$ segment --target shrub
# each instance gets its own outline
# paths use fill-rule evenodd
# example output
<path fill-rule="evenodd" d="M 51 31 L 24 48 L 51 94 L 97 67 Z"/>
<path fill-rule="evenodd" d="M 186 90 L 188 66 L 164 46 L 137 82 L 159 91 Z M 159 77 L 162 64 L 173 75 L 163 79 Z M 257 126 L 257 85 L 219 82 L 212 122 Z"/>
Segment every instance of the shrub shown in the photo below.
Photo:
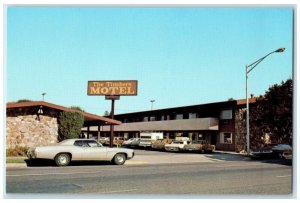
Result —
<path fill-rule="evenodd" d="M 26 147 L 20 147 L 16 146 L 18 147 L 6 149 L 6 156 L 24 156 L 26 155 L 26 151 L 30 148 Z"/>
<path fill-rule="evenodd" d="M 58 119 L 59 127 L 59 137 L 58 137 L 60 141 L 67 139 L 76 138 L 78 138 L 81 132 L 81 128 L 83 127 L 84 119 L 83 115 L 81 111 L 70 111 L 66 112 L 61 112 Z"/>

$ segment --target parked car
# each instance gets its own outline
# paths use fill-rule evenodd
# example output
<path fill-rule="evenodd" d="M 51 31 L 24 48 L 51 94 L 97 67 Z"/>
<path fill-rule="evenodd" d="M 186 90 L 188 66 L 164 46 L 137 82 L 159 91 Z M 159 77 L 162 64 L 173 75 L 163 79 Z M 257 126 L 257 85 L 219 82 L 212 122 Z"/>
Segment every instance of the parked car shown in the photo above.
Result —
<path fill-rule="evenodd" d="M 127 140 L 122 143 L 122 146 L 127 147 L 138 147 L 140 143 L 140 138 L 131 138 Z"/>
<path fill-rule="evenodd" d="M 274 158 L 285 159 L 292 159 L 292 148 L 290 145 L 286 144 L 269 144 L 271 145 L 267 145 L 257 150 L 251 152 L 250 155 L 252 159 L 270 159 Z"/>
<path fill-rule="evenodd" d="M 54 145 L 37 147 L 27 151 L 27 156 L 30 160 L 39 159 L 43 159 L 54 160 L 57 166 L 67 166 L 72 161 L 109 161 L 114 163 L 117 165 L 124 165 L 125 161 L 134 157 L 134 151 L 131 149 L 117 148 L 113 148 L 103 147 L 103 145 L 99 143 L 95 140 L 89 139 L 68 139 Z"/>
<path fill-rule="evenodd" d="M 113 145 L 117 146 L 121 146 L 123 144 L 124 140 L 124 138 L 122 137 L 114 137 Z"/>
<path fill-rule="evenodd" d="M 108 137 L 101 137 L 99 140 L 99 142 L 103 145 L 108 145 L 109 141 L 110 138 Z"/>
<path fill-rule="evenodd" d="M 208 144 L 206 140 L 199 140 L 197 141 L 193 141 L 188 144 L 184 146 L 184 150 L 189 151 L 194 151 L 202 153 L 208 153 L 208 152 L 210 153 L 214 151 L 215 149 L 215 145 Z"/>
<path fill-rule="evenodd" d="M 159 139 L 163 139 L 163 133 L 159 132 L 161 133 L 149 132 L 144 132 L 140 133 L 140 142 L 139 146 L 142 147 L 151 147 L 153 142 L 154 142 Z"/>
<path fill-rule="evenodd" d="M 164 150 L 166 148 L 164 148 L 166 144 L 168 144 L 172 143 L 173 140 L 171 139 L 160 139 L 156 140 L 153 144 L 152 142 L 152 149 L 160 150 Z"/>
<path fill-rule="evenodd" d="M 186 140 L 175 140 L 170 144 L 166 144 L 165 146 L 165 150 L 168 151 L 182 151 L 184 150 L 184 146 L 190 143 L 190 141 Z"/>
<path fill-rule="evenodd" d="M 124 141 L 124 138 L 122 137 L 114 137 L 113 141 L 113 145 L 116 146 L 121 146 Z M 110 137 L 106 137 L 105 139 L 104 137 L 105 141 L 103 144 L 103 145 L 108 146 L 110 145 Z"/>

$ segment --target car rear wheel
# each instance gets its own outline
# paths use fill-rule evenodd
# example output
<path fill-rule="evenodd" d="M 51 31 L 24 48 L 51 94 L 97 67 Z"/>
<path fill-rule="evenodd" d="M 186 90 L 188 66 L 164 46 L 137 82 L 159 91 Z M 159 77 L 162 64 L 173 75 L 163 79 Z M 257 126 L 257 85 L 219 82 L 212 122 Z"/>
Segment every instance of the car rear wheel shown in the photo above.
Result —
<path fill-rule="evenodd" d="M 113 160 L 113 162 L 117 165 L 123 165 L 124 164 L 126 160 L 126 156 L 123 154 L 116 154 Z"/>
<path fill-rule="evenodd" d="M 67 166 L 70 162 L 71 159 L 69 154 L 65 153 L 61 153 L 63 154 L 58 154 L 55 158 L 55 162 L 57 166 Z"/>

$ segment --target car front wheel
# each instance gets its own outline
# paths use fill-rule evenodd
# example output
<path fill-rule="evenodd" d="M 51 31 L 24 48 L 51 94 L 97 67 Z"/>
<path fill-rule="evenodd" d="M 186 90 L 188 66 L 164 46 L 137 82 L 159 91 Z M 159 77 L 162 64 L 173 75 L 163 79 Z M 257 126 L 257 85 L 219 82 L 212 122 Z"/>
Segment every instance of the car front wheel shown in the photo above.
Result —
<path fill-rule="evenodd" d="M 65 153 L 61 153 L 63 154 L 58 154 L 55 158 L 55 162 L 57 166 L 67 166 L 70 162 L 71 158 L 70 160 L 70 155 Z"/>
<path fill-rule="evenodd" d="M 123 165 L 124 164 L 126 160 L 126 156 L 123 154 L 116 154 L 113 160 L 113 162 L 117 165 Z"/>

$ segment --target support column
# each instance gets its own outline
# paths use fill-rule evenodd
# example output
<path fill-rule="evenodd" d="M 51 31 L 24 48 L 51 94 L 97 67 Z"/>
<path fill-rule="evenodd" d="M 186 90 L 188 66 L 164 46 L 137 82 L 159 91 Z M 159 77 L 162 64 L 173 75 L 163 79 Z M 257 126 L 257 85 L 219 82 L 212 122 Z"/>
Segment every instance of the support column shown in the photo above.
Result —
<path fill-rule="evenodd" d="M 98 125 L 98 136 L 97 139 L 99 143 L 100 140 L 100 125 Z"/>
<path fill-rule="evenodd" d="M 114 125 L 110 125 L 110 148 L 113 148 L 114 132 Z M 111 114 L 111 119 L 114 119 L 114 105 L 115 101 L 116 100 L 112 99 Z"/>

